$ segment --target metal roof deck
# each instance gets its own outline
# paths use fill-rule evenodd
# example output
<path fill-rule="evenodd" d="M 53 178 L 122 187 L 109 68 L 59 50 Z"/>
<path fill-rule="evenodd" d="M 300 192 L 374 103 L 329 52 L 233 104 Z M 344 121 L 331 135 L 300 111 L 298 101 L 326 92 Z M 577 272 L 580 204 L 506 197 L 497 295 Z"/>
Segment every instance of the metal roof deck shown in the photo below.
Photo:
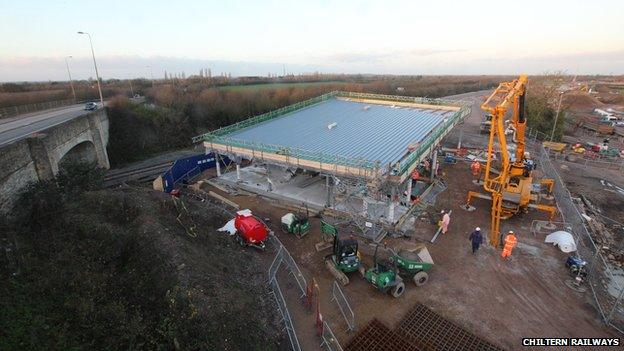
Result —
<path fill-rule="evenodd" d="M 229 133 L 225 137 L 246 142 L 263 143 L 301 149 L 328 155 L 336 155 L 352 158 L 361 158 L 372 162 L 379 161 L 382 166 L 395 162 L 405 155 L 410 144 L 419 143 L 446 119 L 452 116 L 456 111 L 385 105 L 341 100 L 333 98 L 249 127 Z M 335 127 L 328 129 L 328 125 L 336 123 Z"/>

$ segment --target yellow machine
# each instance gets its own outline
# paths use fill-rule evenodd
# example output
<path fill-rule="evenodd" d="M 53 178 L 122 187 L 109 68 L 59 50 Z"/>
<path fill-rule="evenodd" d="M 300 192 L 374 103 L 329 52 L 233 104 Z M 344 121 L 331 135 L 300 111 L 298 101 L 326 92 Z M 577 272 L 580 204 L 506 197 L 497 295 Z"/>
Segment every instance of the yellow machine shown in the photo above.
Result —
<path fill-rule="evenodd" d="M 498 87 L 486 100 L 480 108 L 492 116 L 490 130 L 486 166 L 483 175 L 483 188 L 490 194 L 468 191 L 467 207 L 474 197 L 492 200 L 490 242 L 494 246 L 498 246 L 500 241 L 500 220 L 521 212 L 527 212 L 530 207 L 548 212 L 551 220 L 556 215 L 556 207 L 536 203 L 539 198 L 539 193 L 533 193 L 533 180 L 532 173 L 534 164 L 525 153 L 525 136 L 526 120 L 524 114 L 524 104 L 527 80 L 527 75 L 521 75 L 517 80 L 501 83 Z M 508 109 L 513 106 L 513 112 L 511 121 L 514 132 L 513 140 L 516 144 L 515 157 L 512 163 L 508 154 L 504 119 Z M 492 170 L 492 160 L 495 152 L 494 145 L 498 141 L 501 157 L 500 171 Z M 554 179 L 541 179 L 540 185 L 546 186 L 549 193 L 553 191 Z"/>

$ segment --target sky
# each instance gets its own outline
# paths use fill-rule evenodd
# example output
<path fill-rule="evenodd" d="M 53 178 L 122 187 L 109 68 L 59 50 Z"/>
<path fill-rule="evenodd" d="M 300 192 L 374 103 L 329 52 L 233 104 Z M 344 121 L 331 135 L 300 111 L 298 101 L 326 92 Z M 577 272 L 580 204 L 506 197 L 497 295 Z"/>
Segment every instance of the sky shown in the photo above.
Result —
<path fill-rule="evenodd" d="M 0 0 L 0 81 L 67 80 L 66 57 L 73 56 L 69 61 L 72 74 L 77 79 L 95 77 L 88 36 L 76 34 L 81 30 L 91 34 L 101 78 L 162 78 L 165 71 L 189 75 L 198 74 L 201 68 L 210 68 L 214 75 L 226 71 L 234 76 L 291 73 L 324 72 L 329 73 L 396 74 L 536 74 L 555 71 L 565 71 L 570 74 L 624 74 L 624 0 L 558 0 L 488 1 L 482 0 L 386 1 L 303 1 L 179 0 L 175 1 L 145 0 L 120 1 Z"/>

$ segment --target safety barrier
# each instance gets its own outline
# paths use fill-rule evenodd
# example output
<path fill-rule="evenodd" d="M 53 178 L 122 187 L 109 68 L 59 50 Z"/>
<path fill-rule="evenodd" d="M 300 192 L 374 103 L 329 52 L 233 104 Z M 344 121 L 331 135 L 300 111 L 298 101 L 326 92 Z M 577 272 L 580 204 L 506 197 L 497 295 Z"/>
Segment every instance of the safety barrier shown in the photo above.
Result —
<path fill-rule="evenodd" d="M 294 277 L 301 292 L 301 297 L 305 297 L 307 284 L 305 278 L 289 252 L 283 245 L 279 239 L 274 235 L 270 237 L 278 249 L 278 253 L 275 258 L 273 263 L 270 268 L 270 273 L 272 268 L 274 269 L 273 277 L 274 276 L 282 262 L 286 265 L 289 271 Z M 277 267 L 273 268 L 273 264 L 277 264 Z"/>
<path fill-rule="evenodd" d="M 300 351 L 301 349 L 294 327 L 292 321 L 290 314 L 281 290 L 281 289 L 275 276 L 270 282 L 270 285 L 281 315 L 284 322 L 286 331 L 287 331 L 292 348 L 292 350 L 296 351 Z"/>
<path fill-rule="evenodd" d="M 380 100 L 402 102 L 429 105 L 461 107 L 472 104 L 470 102 L 459 100 L 455 100 L 440 98 L 429 98 L 415 97 L 396 95 L 374 94 L 368 93 L 338 91 L 334 94 L 340 97 L 344 97 L 362 99 Z"/>
<path fill-rule="evenodd" d="M 337 165 L 349 167 L 360 168 L 366 170 L 375 170 L 380 167 L 380 163 L 375 161 L 370 161 L 363 158 L 349 157 L 336 154 L 325 154 L 321 152 L 312 151 L 295 147 L 286 147 L 279 145 L 232 138 L 224 136 L 210 137 L 209 143 L 222 144 L 231 147 L 237 147 L 251 150 L 260 156 L 264 153 L 268 153 L 280 155 L 293 159 L 292 163 L 297 164 L 296 159 L 302 159 L 317 162 Z"/>
<path fill-rule="evenodd" d="M 5 118 L 11 117 L 32 112 L 40 111 L 49 109 L 54 108 L 67 106 L 73 104 L 80 103 L 82 102 L 74 102 L 74 100 L 57 100 L 59 101 L 54 101 L 38 103 L 24 105 L 4 107 L 0 107 L 0 119 Z"/>
<path fill-rule="evenodd" d="M 247 119 L 225 127 L 220 128 L 214 131 L 197 136 L 193 138 L 193 142 L 208 141 L 215 137 L 222 136 L 272 119 L 286 114 L 333 98 L 338 93 L 334 92 L 331 92 L 317 97 L 287 106 L 253 117 Z"/>
<path fill-rule="evenodd" d="M 440 126 L 433 132 L 419 145 L 418 149 L 411 153 L 403 159 L 396 163 L 392 168 L 392 173 L 396 175 L 404 174 L 407 171 L 417 162 L 419 162 L 422 158 L 431 153 L 432 150 L 446 134 L 448 134 L 452 128 L 464 118 L 470 114 L 471 110 L 469 106 L 462 106 L 459 111 L 456 112 L 444 122 L 442 126 Z"/>
<path fill-rule="evenodd" d="M 343 350 L 337 339 L 329 326 L 325 320 L 323 323 L 323 332 L 321 336 L 322 341 L 320 345 L 321 347 L 325 347 L 328 351 L 341 351 Z"/>
<path fill-rule="evenodd" d="M 272 263 L 269 268 L 269 274 L 268 272 L 269 280 L 268 278 L 269 283 L 274 279 L 283 259 L 283 247 L 279 245 L 278 251 Z"/>
<path fill-rule="evenodd" d="M 585 220 L 557 170 L 552 163 L 548 151 L 541 145 L 540 150 L 538 167 L 540 167 L 544 177 L 555 179 L 553 193 L 560 213 L 567 224 L 577 243 L 577 254 L 588 262 L 588 284 L 591 289 L 595 304 L 605 324 L 609 325 L 624 334 L 624 309 L 619 306 L 624 295 L 624 287 L 615 279 L 613 269 L 600 252 L 601 248 L 595 242 L 585 224 Z"/>
<path fill-rule="evenodd" d="M 269 285 L 272 289 L 277 302 L 280 313 L 285 324 L 285 328 L 288 334 L 291 345 L 293 350 L 297 351 L 301 350 L 299 343 L 292 321 L 289 311 L 278 283 L 277 274 L 283 262 L 286 267 L 293 276 L 302 292 L 302 297 L 306 297 L 306 281 L 297 265 L 288 251 L 281 242 L 275 235 L 271 235 L 269 240 L 272 242 L 277 251 L 268 271 Z"/>
<path fill-rule="evenodd" d="M 302 296 L 305 306 L 308 311 L 312 311 L 314 305 L 316 308 L 315 312 L 317 317 L 317 335 L 322 339 L 321 346 L 330 351 L 341 351 L 343 350 L 335 336 L 326 321 L 324 321 L 320 310 L 318 287 L 315 280 L 312 280 L 312 284 L 308 285 L 297 265 L 288 251 L 276 236 L 272 235 L 270 239 L 277 251 L 268 271 L 269 283 L 278 304 L 278 308 L 285 324 L 285 328 L 288 333 L 291 344 L 293 350 L 301 350 L 288 308 L 283 297 L 282 292 L 277 281 L 277 273 L 283 262 L 294 278 L 302 292 Z M 345 298 L 340 290 L 340 297 L 334 292 L 331 293 L 337 296 L 337 302 L 342 297 L 351 314 L 352 318 L 351 325 L 354 325 L 354 315 Z"/>
<path fill-rule="evenodd" d="M 355 330 L 355 318 L 354 313 L 349 304 L 342 290 L 336 281 L 334 281 L 332 287 L 332 301 L 336 302 L 347 324 L 347 331 L 351 332 Z"/>

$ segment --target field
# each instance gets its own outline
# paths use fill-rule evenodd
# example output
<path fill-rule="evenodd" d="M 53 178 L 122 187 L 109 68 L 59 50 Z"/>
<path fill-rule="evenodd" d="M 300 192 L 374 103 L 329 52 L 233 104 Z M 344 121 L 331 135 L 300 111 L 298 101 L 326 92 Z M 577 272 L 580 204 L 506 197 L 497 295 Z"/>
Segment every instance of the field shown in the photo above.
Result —
<path fill-rule="evenodd" d="M 235 91 L 256 90 L 269 89 L 292 88 L 302 88 L 318 86 L 334 85 L 335 86 L 345 85 L 349 83 L 345 82 L 335 81 L 324 81 L 322 82 L 306 82 L 284 83 L 268 83 L 262 84 L 240 85 L 231 85 L 227 86 L 219 87 L 220 90 L 227 91 Z"/>

